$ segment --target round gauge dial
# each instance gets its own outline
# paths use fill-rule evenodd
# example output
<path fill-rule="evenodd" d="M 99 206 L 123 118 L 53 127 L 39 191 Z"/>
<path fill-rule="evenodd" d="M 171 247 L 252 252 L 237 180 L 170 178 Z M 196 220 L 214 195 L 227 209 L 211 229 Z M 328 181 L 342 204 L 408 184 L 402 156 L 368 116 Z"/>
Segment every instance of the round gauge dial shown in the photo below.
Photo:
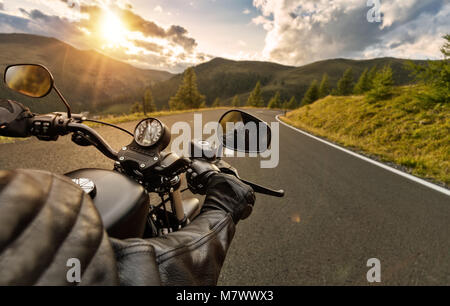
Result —
<path fill-rule="evenodd" d="M 135 132 L 135 140 L 138 145 L 145 147 L 149 147 L 154 145 L 158 143 L 162 139 L 164 132 L 164 128 L 162 124 L 159 120 L 155 119 L 145 119 L 137 125 Z"/>

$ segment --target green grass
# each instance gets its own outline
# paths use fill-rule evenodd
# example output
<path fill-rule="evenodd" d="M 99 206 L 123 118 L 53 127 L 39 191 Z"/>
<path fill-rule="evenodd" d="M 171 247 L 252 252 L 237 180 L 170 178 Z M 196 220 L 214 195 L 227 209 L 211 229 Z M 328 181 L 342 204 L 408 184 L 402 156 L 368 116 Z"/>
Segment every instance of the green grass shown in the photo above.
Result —
<path fill-rule="evenodd" d="M 393 98 L 385 101 L 370 103 L 362 96 L 340 97 L 327 97 L 312 104 L 287 113 L 283 120 L 287 123 L 337 143 L 366 153 L 375 156 L 383 161 L 393 162 L 404 167 L 411 173 L 417 176 L 442 182 L 450 186 L 450 104 L 423 103 L 416 97 L 421 88 L 415 87 L 398 87 Z"/>

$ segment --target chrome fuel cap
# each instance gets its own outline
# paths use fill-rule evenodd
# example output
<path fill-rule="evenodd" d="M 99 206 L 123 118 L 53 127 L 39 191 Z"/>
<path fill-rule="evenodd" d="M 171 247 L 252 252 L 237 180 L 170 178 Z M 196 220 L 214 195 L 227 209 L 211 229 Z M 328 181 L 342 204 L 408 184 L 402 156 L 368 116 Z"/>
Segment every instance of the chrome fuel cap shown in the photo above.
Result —
<path fill-rule="evenodd" d="M 77 185 L 87 194 L 93 198 L 95 197 L 96 193 L 96 188 L 95 184 L 92 180 L 85 178 L 77 178 L 71 180 Z"/>

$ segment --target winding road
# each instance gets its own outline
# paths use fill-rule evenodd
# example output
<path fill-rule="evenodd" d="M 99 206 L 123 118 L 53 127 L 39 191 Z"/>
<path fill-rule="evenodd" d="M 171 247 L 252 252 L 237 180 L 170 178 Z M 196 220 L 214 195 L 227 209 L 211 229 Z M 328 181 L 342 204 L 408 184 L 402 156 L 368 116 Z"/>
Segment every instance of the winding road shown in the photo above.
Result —
<path fill-rule="evenodd" d="M 230 249 L 219 280 L 219 285 L 367 285 L 367 259 L 376 258 L 381 261 L 381 280 L 383 285 L 450 285 L 450 196 L 368 162 L 281 124 L 279 130 L 280 156 L 279 165 L 273 169 L 260 169 L 260 158 L 233 158 L 228 161 L 238 169 L 242 177 L 260 184 L 277 189 L 284 188 L 287 195 L 282 199 L 259 195 L 252 217 L 239 223 L 235 238 Z M 70 137 L 64 137 L 54 143 L 39 142 L 35 139 L 0 145 L 0 169 L 27 168 L 44 169 L 58 173 L 64 173 L 75 169 L 91 167 L 111 169 L 113 163 L 93 148 L 83 148 L 71 143 Z M 117 150 L 130 142 L 130 136 L 102 126 L 99 131 Z M 193 113 L 166 116 L 159 118 L 169 126 L 179 121 L 193 122 Z M 255 115 L 268 122 L 275 122 L 279 112 L 263 110 L 251 110 Z M 203 122 L 217 121 L 224 110 L 203 111 Z M 132 131 L 136 121 L 120 125 Z"/>

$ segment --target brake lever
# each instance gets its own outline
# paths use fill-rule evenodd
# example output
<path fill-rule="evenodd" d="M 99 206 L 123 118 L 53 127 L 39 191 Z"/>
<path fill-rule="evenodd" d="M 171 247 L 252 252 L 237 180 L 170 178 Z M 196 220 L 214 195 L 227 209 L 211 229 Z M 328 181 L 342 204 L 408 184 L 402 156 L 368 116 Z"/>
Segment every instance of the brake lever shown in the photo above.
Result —
<path fill-rule="evenodd" d="M 285 191 L 283 190 L 273 190 L 259 185 L 245 180 L 241 178 L 239 178 L 243 183 L 249 185 L 254 191 L 258 193 L 268 195 L 270 196 L 281 197 L 279 198 L 284 197 L 285 193 Z"/>
<path fill-rule="evenodd" d="M 235 176 L 239 179 L 245 184 L 249 185 L 255 192 L 271 196 L 280 197 L 284 197 L 285 193 L 285 191 L 281 189 L 282 190 L 276 190 L 270 189 L 243 179 L 239 176 L 237 169 L 233 167 L 227 163 L 222 160 L 221 159 L 218 163 L 219 168 L 223 173 L 230 174 Z"/>

